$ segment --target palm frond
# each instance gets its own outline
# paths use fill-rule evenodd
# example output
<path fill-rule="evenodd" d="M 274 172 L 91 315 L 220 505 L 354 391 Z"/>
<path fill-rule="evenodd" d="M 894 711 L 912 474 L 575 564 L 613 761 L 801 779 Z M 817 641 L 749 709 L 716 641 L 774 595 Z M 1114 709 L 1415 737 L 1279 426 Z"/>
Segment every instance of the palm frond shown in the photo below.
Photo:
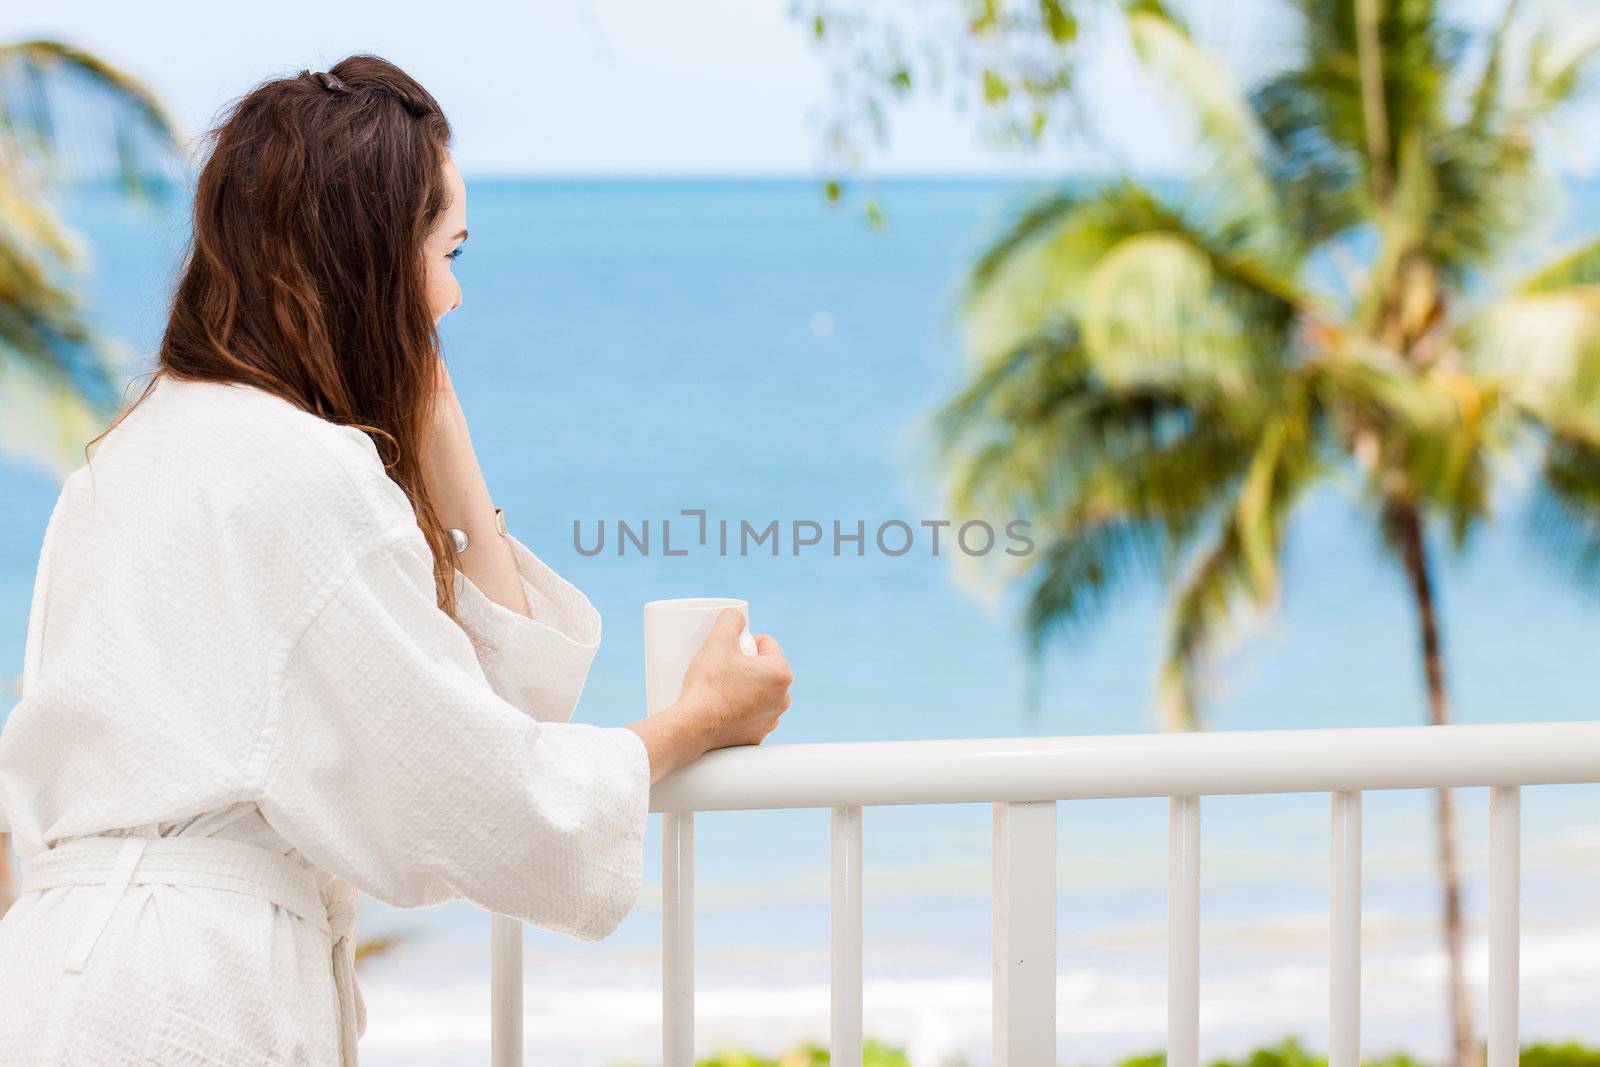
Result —
<path fill-rule="evenodd" d="M 985 292 L 996 276 L 1020 251 L 1049 230 L 1082 202 L 1082 196 L 1071 189 L 1060 189 L 1035 197 L 1023 207 L 1009 226 L 985 248 L 970 270 L 968 282 L 971 297 L 979 297 Z"/>
<path fill-rule="evenodd" d="M 1323 76 L 1292 68 L 1269 79 L 1251 91 L 1251 105 L 1273 145 L 1274 180 L 1283 202 L 1283 214 L 1298 231 L 1300 244 L 1311 248 L 1354 228 L 1363 220 L 1367 197 L 1364 182 L 1365 167 L 1362 153 L 1329 129 L 1330 103 Z"/>
<path fill-rule="evenodd" d="M 1023 618 L 1025 650 L 1031 660 L 1037 660 L 1052 641 L 1076 634 L 1098 617 L 1115 595 L 1144 581 L 1156 579 L 1171 550 L 1162 532 L 1151 524 L 1122 520 L 1107 520 L 1052 539 L 1045 547 L 1042 560 L 1033 567 L 1034 576 Z"/>
<path fill-rule="evenodd" d="M 929 420 L 939 460 L 948 480 L 948 509 L 953 518 L 1025 518 L 1039 537 L 1042 549 L 1028 565 L 1033 587 L 1025 620 L 1030 650 L 1036 654 L 1050 636 L 1072 631 L 1097 615 L 1115 593 L 1162 571 L 1245 469 L 1253 446 L 1244 411 L 1200 381 L 1122 387 L 1105 379 L 1088 360 L 1078 332 L 1068 324 L 987 365 Z"/>
<path fill-rule="evenodd" d="M 1592 236 L 1570 247 L 1540 266 L 1512 286 L 1513 292 L 1525 294 L 1553 292 L 1575 286 L 1600 286 L 1600 236 Z"/>
<path fill-rule="evenodd" d="M 1177 216 L 1146 188 L 1133 182 L 1119 182 L 1082 195 L 1070 189 L 1048 194 L 1031 204 L 982 256 L 969 279 L 962 309 L 965 347 L 979 364 L 1017 349 L 1032 336 L 1048 331 L 1054 321 L 1074 316 L 1088 274 L 1103 255 L 1129 236 L 1167 228 L 1177 223 Z"/>
<path fill-rule="evenodd" d="M 1446 266 L 1458 266 L 1464 272 L 1490 263 L 1529 225 L 1554 189 L 1554 179 L 1540 163 L 1539 144 L 1554 113 L 1577 96 L 1600 51 L 1600 19 L 1548 21 L 1527 33 L 1515 33 L 1519 4 L 1510 0 L 1489 43 L 1489 55 L 1466 120 L 1441 132 L 1431 153 L 1439 192 L 1436 213 L 1429 223 L 1427 248 Z"/>
<path fill-rule="evenodd" d="M 1030 339 L 1006 356 L 991 361 L 953 397 L 931 414 L 919 431 L 930 440 L 929 454 L 935 465 L 947 473 L 949 506 L 958 514 L 1039 514 L 1056 494 L 1061 455 L 1074 449 L 1076 427 L 1058 412 L 1086 390 L 1088 371 L 1075 330 L 1066 327 Z"/>
<path fill-rule="evenodd" d="M 1528 513 L 1528 530 L 1532 543 L 1567 577 L 1575 578 L 1591 588 L 1600 588 L 1600 438 L 1555 434 L 1548 440 L 1542 462 L 1543 468 Z"/>
<path fill-rule="evenodd" d="M 1492 264 L 1525 229 L 1536 215 L 1540 201 L 1549 195 L 1549 177 L 1538 163 L 1533 130 L 1510 122 L 1482 134 L 1459 128 L 1441 135 L 1434 142 L 1429 160 L 1432 194 L 1428 215 L 1422 220 L 1420 244 L 1454 283 L 1463 283 L 1484 267 Z"/>
<path fill-rule="evenodd" d="M 82 251 L 81 243 L 74 238 L 47 204 L 38 195 L 26 195 L 21 185 L 0 168 L 0 226 L 8 241 L 18 246 L 18 255 L 25 254 L 39 263 L 53 262 L 66 266 L 74 265 L 81 261 Z"/>
<path fill-rule="evenodd" d="M 1487 45 L 1487 57 L 1464 120 L 1438 131 L 1429 154 L 1438 194 L 1434 215 L 1428 222 L 1426 246 L 1447 270 L 1454 269 L 1459 276 L 1492 263 L 1535 217 L 1553 190 L 1553 178 L 1541 164 L 1539 146 L 1545 123 L 1555 109 L 1575 96 L 1581 75 L 1600 43 L 1599 23 L 1573 25 L 1569 19 L 1523 31 L 1518 0 L 1508 0 Z"/>
<path fill-rule="evenodd" d="M 1210 155 L 1209 165 L 1198 168 L 1201 175 L 1193 192 L 1202 199 L 1204 213 L 1214 231 L 1231 234 L 1236 248 L 1280 270 L 1293 270 L 1299 257 L 1294 230 L 1284 218 L 1282 199 L 1273 177 L 1272 145 L 1244 90 L 1220 58 L 1197 43 L 1179 21 L 1161 8 L 1144 8 L 1132 10 L 1126 18 L 1134 49 L 1144 64 L 1172 86 L 1177 103 L 1194 117 L 1202 150 Z"/>
<path fill-rule="evenodd" d="M 1348 451 L 1355 455 L 1366 474 L 1370 500 L 1381 508 L 1397 499 L 1442 516 L 1459 546 L 1489 511 L 1490 454 L 1508 444 L 1500 416 L 1509 410 L 1501 383 L 1468 373 L 1447 360 L 1425 368 L 1397 358 L 1378 347 L 1350 345 L 1334 354 L 1317 368 L 1316 385 Z"/>
<path fill-rule="evenodd" d="M 1033 339 L 1003 359 L 994 361 L 928 419 L 934 457 L 948 476 L 948 503 L 953 513 L 963 516 L 1006 514 L 1031 518 L 1057 532 L 1068 532 L 1115 515 L 1152 519 L 1176 531 L 1196 508 L 1203 506 L 1212 470 L 1225 477 L 1238 468 L 1247 413 L 1202 381 L 1118 387 L 1096 372 L 1071 325 Z"/>
<path fill-rule="evenodd" d="M 1219 235 L 1203 230 L 1141 186 L 1126 181 L 1089 193 L 1062 193 L 1041 202 L 999 239 L 974 272 L 966 309 L 974 376 L 932 419 L 954 515 L 1026 517 L 1042 538 L 1025 619 L 1030 651 L 1094 618 L 1121 589 L 1172 569 L 1224 500 L 1239 500 L 1239 521 L 1252 531 L 1261 498 L 1248 474 L 1267 418 L 1293 368 L 1293 330 L 1299 316 L 1317 309 L 1292 272 L 1286 274 L 1250 255 L 1239 232 Z"/>
<path fill-rule="evenodd" d="M 1210 541 L 1197 552 L 1170 599 L 1165 649 L 1158 679 L 1158 706 L 1163 721 L 1169 728 L 1192 728 L 1200 724 L 1200 686 L 1205 664 L 1242 609 L 1263 610 L 1275 602 L 1278 593 L 1280 559 L 1290 515 L 1320 471 L 1316 440 L 1315 394 L 1296 384 L 1285 393 L 1291 403 L 1265 424 L 1230 503 L 1223 509 Z"/>
<path fill-rule="evenodd" d="M 1189 232 L 1166 229 L 1127 238 L 1101 258 L 1085 280 L 1081 314 L 1086 351 L 1092 364 L 1114 385 L 1133 386 L 1141 383 L 1206 379 L 1240 401 L 1259 385 L 1260 376 L 1288 363 L 1290 335 L 1298 306 L 1230 267 L 1239 261 L 1222 262 Z"/>
<path fill-rule="evenodd" d="M 1359 182 L 1333 187 L 1316 207 L 1320 219 L 1347 219 L 1370 203 L 1374 166 L 1386 166 L 1391 175 L 1399 173 L 1398 151 L 1409 138 L 1426 139 L 1443 126 L 1447 74 L 1462 57 L 1466 35 L 1441 19 L 1432 0 L 1400 0 L 1379 4 L 1376 38 L 1382 42 L 1382 105 L 1389 157 L 1374 161 L 1369 154 L 1368 117 L 1361 84 L 1360 39 L 1356 5 L 1348 0 L 1292 0 L 1300 16 L 1300 56 L 1258 92 L 1258 103 L 1280 142 L 1304 161 L 1316 163 L 1315 173 L 1330 173 L 1327 162 L 1338 161 L 1331 173 L 1359 167 Z M 1266 103 L 1276 101 L 1269 118 Z"/>
<path fill-rule="evenodd" d="M 1524 107 L 1529 113 L 1542 114 L 1571 100 L 1578 92 L 1590 65 L 1600 53 L 1600 18 L 1590 17 L 1580 22 L 1564 21 L 1548 28 L 1535 39 L 1530 51 L 1528 80 Z"/>
<path fill-rule="evenodd" d="M 75 249 L 65 232 L 36 200 L 23 195 L 0 171 L 0 401 L 5 407 L 5 418 L 0 419 L 0 449 L 24 457 L 62 474 L 83 462 L 82 447 L 97 430 L 96 424 L 116 405 L 123 357 L 120 351 L 94 335 L 83 318 L 78 298 L 65 283 Z"/>
<path fill-rule="evenodd" d="M 73 247 L 66 234 L 35 200 L 23 195 L 0 172 L 0 369 L 15 363 L 17 387 L 54 393 L 58 387 L 76 391 L 90 409 L 114 404 L 118 358 L 112 349 L 97 341 L 81 317 L 78 301 L 64 281 Z"/>
<path fill-rule="evenodd" d="M 1197 225 L 1138 183 L 1118 182 L 1085 195 L 1057 194 L 1024 215 L 980 261 L 983 270 L 970 281 L 964 312 L 965 343 L 978 365 L 1012 351 L 1065 319 L 1081 324 L 1092 348 L 1117 336 L 1119 323 L 1140 327 L 1126 317 L 1132 312 L 1142 319 L 1148 311 L 1172 325 L 1201 310 L 1214 327 L 1243 342 L 1250 333 L 1251 350 L 1281 350 L 1285 330 L 1298 313 L 1321 314 L 1320 299 L 1302 287 L 1295 273 L 1259 259 L 1247 249 L 1248 236 L 1217 234 Z M 1128 274 L 1147 267 L 1163 269 L 1183 286 L 1169 296 L 1160 285 Z M 1127 348 L 1120 342 L 1100 352 L 1111 366 Z M 1180 355 L 1169 347 L 1155 354 L 1170 367 Z"/>
<path fill-rule="evenodd" d="M 1491 119 L 1502 97 L 1506 55 L 1521 7 L 1521 0 L 1505 0 L 1504 7 L 1488 42 L 1484 66 L 1471 97 L 1471 110 L 1464 128 L 1480 136 L 1487 133 Z"/>
<path fill-rule="evenodd" d="M 79 243 L 52 213 L 44 194 L 55 164 L 70 155 L 114 157 L 126 187 L 142 191 L 160 183 L 160 167 L 178 156 L 177 129 L 151 91 L 127 73 L 81 49 L 58 42 L 38 40 L 0 46 L 0 400 L 5 416 L 0 422 L 0 449 L 35 460 L 61 474 L 82 463 L 82 447 L 117 405 L 125 358 L 119 349 L 93 333 L 71 284 L 81 258 Z"/>
<path fill-rule="evenodd" d="M 30 461 L 60 475 L 84 463 L 84 445 L 103 428 L 106 406 L 90 402 L 70 379 L 41 368 L 38 364 L 15 358 L 0 341 L 0 450 Z M 115 358 L 108 352 L 107 362 Z"/>
<path fill-rule="evenodd" d="M 1540 277 L 1553 281 L 1566 274 L 1581 279 L 1587 257 L 1579 253 L 1538 273 L 1526 283 L 1527 291 L 1513 293 L 1489 304 L 1459 328 L 1459 344 L 1470 354 L 1474 368 L 1502 383 L 1509 397 L 1536 421 L 1565 433 L 1587 434 L 1589 426 L 1600 427 L 1600 284 L 1576 284 L 1544 289 Z"/>
<path fill-rule="evenodd" d="M 0 45 L 0 159 L 15 173 L 26 159 L 53 163 L 67 150 L 93 157 L 113 156 L 121 179 L 130 190 L 150 191 L 161 177 L 160 170 L 181 151 L 179 128 L 154 92 L 136 77 L 92 53 L 65 42 L 39 39 Z"/>
<path fill-rule="evenodd" d="M 1600 239 L 1591 239 L 1566 250 L 1522 279 L 1486 317 L 1488 325 L 1475 337 L 1514 386 L 1523 411 L 1541 432 L 1544 442 L 1540 472 L 1527 515 L 1531 542 L 1566 575 L 1592 588 L 1600 588 Z"/>

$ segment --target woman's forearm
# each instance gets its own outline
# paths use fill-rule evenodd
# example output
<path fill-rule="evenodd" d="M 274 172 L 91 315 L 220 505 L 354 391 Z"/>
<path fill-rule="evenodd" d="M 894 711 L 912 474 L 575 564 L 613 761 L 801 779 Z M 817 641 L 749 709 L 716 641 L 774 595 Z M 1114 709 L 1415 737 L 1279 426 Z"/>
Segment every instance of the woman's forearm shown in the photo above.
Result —
<path fill-rule="evenodd" d="M 467 534 L 468 548 L 460 554 L 460 569 L 467 578 L 491 600 L 519 614 L 530 617 L 531 613 L 509 542 L 499 534 L 492 499 L 477 460 L 464 414 L 444 372 L 430 441 L 422 456 L 422 474 L 430 499 L 445 528 L 459 528 Z"/>
<path fill-rule="evenodd" d="M 628 725 L 641 739 L 647 751 L 650 768 L 650 780 L 652 784 L 667 774 L 696 759 L 707 750 L 700 730 L 696 728 L 689 705 L 690 698 L 686 697 L 678 705 Z"/>

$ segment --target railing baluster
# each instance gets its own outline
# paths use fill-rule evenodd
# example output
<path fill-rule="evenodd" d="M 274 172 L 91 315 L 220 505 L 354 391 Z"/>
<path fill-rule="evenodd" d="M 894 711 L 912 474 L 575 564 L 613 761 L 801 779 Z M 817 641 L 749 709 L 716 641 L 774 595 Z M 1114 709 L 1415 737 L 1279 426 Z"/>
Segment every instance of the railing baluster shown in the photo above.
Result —
<path fill-rule="evenodd" d="M 491 1067 L 523 1067 L 523 923 L 518 919 L 491 913 L 490 929 L 491 965 Z"/>
<path fill-rule="evenodd" d="M 662 927 L 663 947 L 663 1067 L 694 1067 L 693 872 L 693 811 L 662 813 L 663 895 Z"/>
<path fill-rule="evenodd" d="M 1056 801 L 996 802 L 993 809 L 993 1067 L 1028 1067 L 1055 1062 L 1056 992 Z"/>
<path fill-rule="evenodd" d="M 1519 1007 L 1520 829 L 1520 787 L 1498 786 L 1490 789 L 1489 828 L 1489 938 L 1487 1067 L 1514 1067 L 1519 1061 L 1518 1011 Z"/>
<path fill-rule="evenodd" d="M 838 1067 L 862 1067 L 864 1052 L 863 1042 L 862 857 L 862 809 L 857 806 L 831 808 L 831 992 L 830 1063 Z"/>
<path fill-rule="evenodd" d="M 1200 802 L 1197 796 L 1173 796 L 1169 803 L 1169 856 L 1168 927 L 1169 949 L 1168 982 L 1168 1067 L 1198 1067 L 1199 944 L 1199 908 L 1200 862 L 1199 856 Z"/>
<path fill-rule="evenodd" d="M 1361 794 L 1357 792 L 1334 792 L 1331 804 L 1330 894 L 1330 1018 L 1329 1067 L 1360 1067 L 1360 1007 L 1362 848 Z"/>

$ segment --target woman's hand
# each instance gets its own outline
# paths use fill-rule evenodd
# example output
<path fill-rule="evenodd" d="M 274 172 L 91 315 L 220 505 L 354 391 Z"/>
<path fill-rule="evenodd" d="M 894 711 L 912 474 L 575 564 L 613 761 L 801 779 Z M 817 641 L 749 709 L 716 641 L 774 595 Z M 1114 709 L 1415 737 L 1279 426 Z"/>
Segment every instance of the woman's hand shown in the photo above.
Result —
<path fill-rule="evenodd" d="M 436 362 L 429 422 L 424 431 L 420 461 L 422 472 L 435 508 L 441 510 L 458 502 L 470 487 L 472 472 L 462 460 L 470 456 L 473 460 L 470 466 L 475 468 L 476 464 L 465 416 L 445 362 L 440 357 Z"/>
<path fill-rule="evenodd" d="M 714 748 L 758 744 L 778 726 L 782 713 L 789 708 L 793 674 L 777 641 L 768 634 L 756 634 L 757 655 L 744 654 L 738 643 L 745 621 L 737 610 L 723 609 L 703 646 L 689 666 L 680 699 L 668 709 L 629 725 L 645 744 L 649 758 L 652 782 Z"/>
<path fill-rule="evenodd" d="M 499 534 L 494 507 L 475 454 L 465 416 L 443 359 L 437 360 L 434 407 L 419 459 L 423 479 L 430 501 L 444 526 L 466 531 L 469 548 L 460 555 L 460 570 L 489 599 L 517 613 L 529 617 L 530 610 L 509 542 Z"/>
<path fill-rule="evenodd" d="M 697 706 L 697 720 L 707 741 L 706 750 L 737 745 L 758 744 L 776 728 L 783 712 L 789 708 L 793 674 L 777 641 L 768 634 L 755 635 L 757 653 L 751 656 L 740 649 L 739 638 L 746 621 L 736 609 L 728 608 L 721 611 L 710 634 L 685 674 L 684 691 Z"/>
<path fill-rule="evenodd" d="M 441 357 L 436 362 L 436 370 L 434 378 L 434 401 L 424 456 L 430 456 L 441 451 L 459 450 L 464 440 L 470 446 L 470 437 L 465 416 L 445 362 Z"/>

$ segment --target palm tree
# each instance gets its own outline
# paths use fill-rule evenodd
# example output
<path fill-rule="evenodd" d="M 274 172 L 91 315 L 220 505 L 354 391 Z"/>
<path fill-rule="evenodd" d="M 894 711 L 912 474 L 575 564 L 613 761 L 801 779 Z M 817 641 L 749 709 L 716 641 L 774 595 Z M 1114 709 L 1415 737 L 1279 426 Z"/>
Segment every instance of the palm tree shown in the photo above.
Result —
<path fill-rule="evenodd" d="M 59 42 L 37 40 L 0 45 L 0 450 L 41 462 L 60 475 L 83 461 L 83 447 L 114 411 L 123 382 L 117 349 L 88 326 L 71 282 L 82 258 L 76 240 L 52 213 L 46 194 L 66 163 L 90 167 L 114 159 L 130 192 L 141 193 L 155 188 L 160 165 L 176 157 L 178 141 L 174 125 L 152 92 L 133 77 L 93 55 Z M 5 836 L 0 833 L 0 914 L 8 907 L 13 895 Z"/>
<path fill-rule="evenodd" d="M 1042 536 L 1024 566 L 1030 589 L 1024 626 L 1034 667 L 1047 643 L 1090 617 L 1132 579 L 1170 583 L 1159 703 L 1168 726 L 1198 726 L 1202 667 L 1232 621 L 1275 603 L 1286 528 L 1313 488 L 1330 480 L 1352 487 L 1412 599 L 1429 723 L 1451 720 L 1433 564 L 1491 518 L 1496 476 L 1507 456 L 1536 464 L 1539 544 L 1586 569 L 1600 566 L 1600 240 L 1583 244 L 1511 283 L 1502 280 L 1549 184 L 1539 160 L 1542 128 L 1577 91 L 1583 70 L 1600 46 L 1600 29 L 1527 18 L 1511 0 L 1493 29 L 1473 34 L 1447 23 L 1433 0 L 1294 0 L 1295 44 L 1282 69 L 1245 91 L 1222 59 L 1197 43 L 1180 20 L 1156 1 L 1126 4 L 1124 24 L 1147 71 L 1172 83 L 1208 154 L 1195 181 L 1177 195 L 1161 195 L 1131 179 L 1053 193 L 1029 205 L 972 267 L 962 310 L 973 376 L 932 421 L 955 512 L 1029 517 Z M 1467 1067 L 1478 1057 L 1463 970 L 1461 878 L 1451 793 L 1440 790 L 1436 810 L 1453 1065 Z"/>

